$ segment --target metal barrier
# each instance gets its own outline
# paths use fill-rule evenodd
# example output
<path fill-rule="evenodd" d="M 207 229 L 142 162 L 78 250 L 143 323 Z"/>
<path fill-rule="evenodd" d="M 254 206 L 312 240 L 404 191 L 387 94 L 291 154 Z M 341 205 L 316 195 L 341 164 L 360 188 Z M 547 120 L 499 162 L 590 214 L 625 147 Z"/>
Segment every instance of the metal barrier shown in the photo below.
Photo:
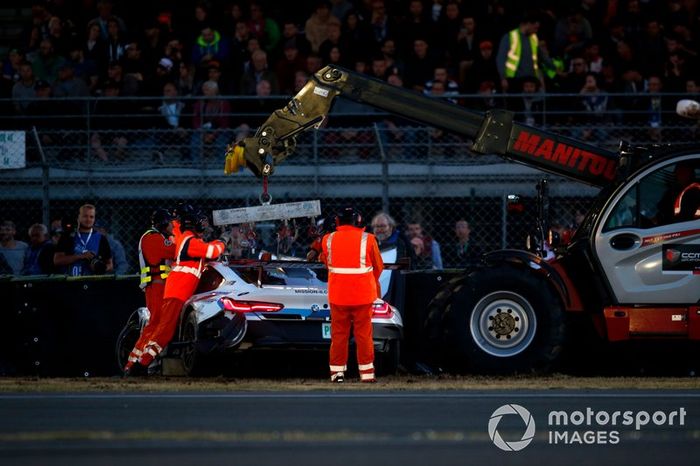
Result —
<path fill-rule="evenodd" d="M 37 277 L 0 279 L 0 294 L 3 298 L 0 314 L 3 324 L 0 330 L 0 375 L 82 376 L 111 375 L 118 373 L 115 352 L 117 337 L 131 313 L 144 304 L 143 293 L 138 289 L 138 277 Z"/>
<path fill-rule="evenodd" d="M 225 99 L 233 110 L 223 115 L 229 120 L 225 128 L 206 128 L 206 120 L 195 124 L 191 108 L 200 98 L 183 99 L 182 128 L 167 128 L 157 100 L 129 99 L 131 113 L 109 113 L 104 109 L 107 99 L 61 100 L 42 102 L 44 114 L 1 118 L 2 129 L 25 129 L 34 124 L 38 131 L 26 133 L 26 169 L 0 171 L 0 218 L 12 220 L 18 225 L 18 238 L 26 240 L 27 227 L 36 222 L 47 224 L 64 216 L 76 217 L 78 206 L 88 201 L 97 205 L 97 217 L 108 222 L 111 234 L 124 244 L 132 273 L 136 270 L 136 241 L 147 226 L 150 213 L 155 207 L 172 207 L 184 199 L 211 210 L 259 204 L 260 182 L 249 173 L 223 176 L 224 145 L 252 133 L 272 109 L 282 107 L 288 98 L 239 98 Z M 417 221 L 441 246 L 444 266 L 457 265 L 454 226 L 459 219 L 469 220 L 473 238 L 483 250 L 521 246 L 534 217 L 534 206 L 516 217 L 506 211 L 506 195 L 521 193 L 527 201 L 535 196 L 535 183 L 544 173 L 497 157 L 471 154 L 469 141 L 355 104 L 340 101 L 325 127 L 299 136 L 297 152 L 279 166 L 269 184 L 274 203 L 321 198 L 324 214 L 351 203 L 361 208 L 368 223 L 375 212 L 383 210 L 394 216 L 403 231 L 408 221 Z M 585 95 L 544 95 L 531 96 L 457 96 L 460 105 L 482 110 L 495 106 L 514 109 L 519 120 L 612 149 L 623 139 L 634 145 L 693 143 L 699 131 L 697 124 L 675 118 L 671 105 L 681 96 L 663 95 L 659 114 L 651 112 L 651 95 L 608 95 L 610 106 L 604 113 L 590 113 L 580 101 Z M 262 247 L 302 256 L 308 243 L 308 221 L 256 225 L 253 233 L 246 225 L 228 233 L 243 240 L 232 246 L 234 254 L 251 254 Z M 550 175 L 552 220 L 565 227 L 574 223 L 577 210 L 585 211 L 598 190 Z M 537 105 L 524 104 L 523 99 L 537 99 Z"/>

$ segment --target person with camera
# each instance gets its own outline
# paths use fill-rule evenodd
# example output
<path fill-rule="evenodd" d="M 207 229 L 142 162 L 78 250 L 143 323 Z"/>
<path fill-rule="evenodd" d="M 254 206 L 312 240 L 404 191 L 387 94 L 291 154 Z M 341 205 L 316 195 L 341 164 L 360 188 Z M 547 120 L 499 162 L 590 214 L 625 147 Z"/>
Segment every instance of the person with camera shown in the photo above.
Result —
<path fill-rule="evenodd" d="M 151 333 L 142 353 L 125 374 L 127 376 L 145 375 L 150 364 L 173 338 L 183 305 L 194 293 L 199 282 L 205 261 L 216 259 L 224 252 L 225 244 L 219 240 L 205 242 L 202 238 L 209 224 L 206 214 L 188 205 L 178 210 L 177 215 L 180 219 L 174 221 L 175 255 L 171 270 L 166 280 L 159 320 L 157 325 Z"/>
<path fill-rule="evenodd" d="M 91 204 L 85 204 L 80 207 L 77 222 L 77 230 L 72 222 L 68 221 L 64 222 L 62 235 L 56 247 L 53 260 L 59 273 L 64 273 L 70 276 L 101 275 L 113 271 L 112 254 L 107 238 L 94 229 L 96 214 L 96 207 Z"/>
<path fill-rule="evenodd" d="M 372 332 L 372 306 L 374 301 L 381 298 L 381 288 L 378 281 L 384 266 L 375 235 L 365 232 L 361 226 L 361 216 L 354 208 L 348 207 L 339 212 L 336 218 L 336 231 L 327 234 L 323 237 L 321 259 L 325 264 L 329 273 L 328 288 L 328 298 L 331 310 L 331 343 L 329 359 L 331 382 L 340 383 L 344 382 L 351 328 L 356 342 L 357 360 L 361 382 L 371 383 L 376 382 L 374 367 L 374 346 Z"/>
<path fill-rule="evenodd" d="M 159 325 L 162 318 L 162 306 L 166 280 L 171 270 L 171 263 L 175 256 L 175 246 L 173 234 L 173 223 L 174 217 L 167 209 L 156 209 L 151 216 L 151 226 L 141 237 L 139 241 L 140 287 L 145 293 L 146 306 L 150 313 L 150 318 L 129 356 L 123 372 L 128 374 L 132 366 L 143 353 L 145 345 L 152 339 L 153 332 Z"/>

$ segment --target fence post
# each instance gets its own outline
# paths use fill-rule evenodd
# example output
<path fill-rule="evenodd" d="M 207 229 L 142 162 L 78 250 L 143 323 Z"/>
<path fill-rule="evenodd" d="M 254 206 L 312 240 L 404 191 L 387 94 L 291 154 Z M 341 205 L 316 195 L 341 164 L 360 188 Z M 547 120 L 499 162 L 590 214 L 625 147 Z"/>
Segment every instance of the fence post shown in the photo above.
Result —
<path fill-rule="evenodd" d="M 47 226 L 50 226 L 50 208 L 49 203 L 50 199 L 49 184 L 49 166 L 40 140 L 35 126 L 32 126 L 32 132 L 35 139 L 40 156 L 42 171 L 42 223 Z"/>
<path fill-rule="evenodd" d="M 314 176 L 313 182 L 314 184 L 314 192 L 320 197 L 321 194 L 319 185 L 320 173 L 321 165 L 319 161 L 318 146 L 318 135 L 320 131 L 324 131 L 322 128 L 316 131 L 312 131 L 312 144 Z"/>
<path fill-rule="evenodd" d="M 507 194 L 503 193 L 501 197 L 502 202 L 501 203 L 501 249 L 506 249 L 507 245 Z"/>
<path fill-rule="evenodd" d="M 389 184 L 388 169 L 388 162 L 384 148 L 382 143 L 378 126 L 376 122 L 373 125 L 381 160 L 382 180 L 382 212 L 389 212 L 389 189 L 388 182 Z"/>
<path fill-rule="evenodd" d="M 427 157 L 427 163 L 426 163 L 428 171 L 427 178 L 427 192 L 433 195 L 436 189 L 433 185 L 434 177 L 435 166 L 438 162 L 438 158 L 443 157 L 444 160 L 444 153 L 439 150 L 437 155 L 432 152 L 432 145 L 431 148 L 428 152 Z M 426 128 L 427 136 L 429 141 L 431 139 L 430 130 Z M 471 198 L 473 199 L 473 195 Z"/>
<path fill-rule="evenodd" d="M 86 107 L 85 116 L 86 114 L 86 128 L 87 142 L 86 140 L 87 148 L 86 153 L 88 166 L 88 170 L 90 170 L 92 161 L 92 145 L 91 141 L 92 137 L 91 120 L 92 122 L 90 99 L 84 100 Z"/>
<path fill-rule="evenodd" d="M 542 94 L 543 101 L 542 112 L 542 128 L 546 130 L 548 128 L 547 123 L 547 112 L 548 94 L 549 93 L 545 92 L 543 93 Z"/>
<path fill-rule="evenodd" d="M 420 128 L 421 131 L 426 133 L 425 134 L 427 142 L 427 156 L 430 157 L 432 153 L 433 147 L 431 133 L 430 129 L 426 127 L 422 127 L 424 128 Z"/>

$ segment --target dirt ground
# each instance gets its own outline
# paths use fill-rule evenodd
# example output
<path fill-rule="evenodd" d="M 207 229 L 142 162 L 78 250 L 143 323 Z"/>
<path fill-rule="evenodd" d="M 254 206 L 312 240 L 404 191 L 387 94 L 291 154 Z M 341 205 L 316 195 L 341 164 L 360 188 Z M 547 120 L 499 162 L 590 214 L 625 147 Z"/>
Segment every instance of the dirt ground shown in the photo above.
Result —
<path fill-rule="evenodd" d="M 381 378 L 377 384 L 363 384 L 351 379 L 341 386 L 332 384 L 324 379 L 316 378 L 286 378 L 282 379 L 264 378 L 196 378 L 155 376 L 131 379 L 90 377 L 86 378 L 36 378 L 26 377 L 0 378 L 0 393 L 31 392 L 95 392 L 104 391 L 115 392 L 144 391 L 175 392 L 215 391 L 219 392 L 238 391 L 309 391 L 320 390 L 435 391 L 466 390 L 531 390 L 554 389 L 589 390 L 616 389 L 643 390 L 668 389 L 677 390 L 700 390 L 700 377 L 577 377 L 559 374 L 545 376 L 518 376 L 502 377 L 441 375 L 437 376 L 412 376 L 404 375 Z"/>

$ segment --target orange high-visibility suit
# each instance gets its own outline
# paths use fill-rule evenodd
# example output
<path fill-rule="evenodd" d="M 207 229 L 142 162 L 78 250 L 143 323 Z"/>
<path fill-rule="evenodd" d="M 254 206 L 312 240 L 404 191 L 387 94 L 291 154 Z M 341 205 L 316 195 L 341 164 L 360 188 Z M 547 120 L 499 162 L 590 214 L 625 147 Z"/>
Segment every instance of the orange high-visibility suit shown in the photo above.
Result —
<path fill-rule="evenodd" d="M 161 317 L 161 311 L 165 286 L 165 281 L 171 269 L 170 265 L 175 256 L 175 245 L 171 237 L 167 237 L 161 232 L 153 228 L 145 232 L 140 239 L 138 247 L 141 279 L 140 285 L 145 294 L 146 306 L 150 313 L 150 317 L 138 340 L 129 356 L 124 370 L 127 371 L 139 358 L 143 353 L 144 347 L 152 338 L 153 330 L 158 327 Z"/>
<path fill-rule="evenodd" d="M 216 259 L 223 253 L 225 246 L 222 241 L 216 240 L 208 243 L 199 238 L 191 231 L 180 232 L 177 225 L 174 230 L 176 254 L 172 269 L 166 281 L 161 312 L 161 318 L 145 346 L 143 353 L 139 359 L 140 364 L 147 367 L 171 340 L 175 332 L 183 304 L 193 295 L 199 282 L 205 259 Z"/>
<path fill-rule="evenodd" d="M 336 231 L 323 237 L 321 259 L 329 270 L 328 295 L 331 311 L 331 343 L 329 363 L 332 381 L 339 376 L 343 376 L 347 366 L 349 335 L 352 326 L 356 344 L 358 367 L 362 381 L 374 381 L 374 350 L 371 319 L 373 302 L 380 297 L 381 291 L 378 284 L 379 277 L 383 269 L 383 262 L 375 237 L 363 229 L 349 225 L 340 225 Z"/>

